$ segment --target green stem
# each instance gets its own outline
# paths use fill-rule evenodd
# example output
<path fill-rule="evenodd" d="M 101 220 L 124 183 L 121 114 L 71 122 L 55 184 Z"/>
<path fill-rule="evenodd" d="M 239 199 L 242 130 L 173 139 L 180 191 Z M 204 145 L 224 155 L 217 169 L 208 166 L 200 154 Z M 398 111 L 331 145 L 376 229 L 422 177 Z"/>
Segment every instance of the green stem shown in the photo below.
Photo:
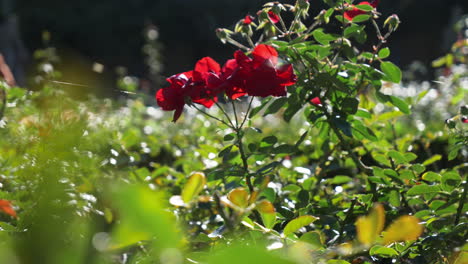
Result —
<path fill-rule="evenodd" d="M 254 98 L 253 96 L 252 96 L 247 109 L 245 113 L 244 119 L 243 120 L 240 125 L 239 129 L 242 129 L 250 113 L 250 112 Z"/>
<path fill-rule="evenodd" d="M 467 197 L 468 187 L 468 179 L 465 178 L 464 191 L 460 198 L 460 202 L 458 207 L 456 216 L 455 221 L 455 225 L 458 225 L 460 221 L 461 216 L 463 212 L 464 205 Z"/>
<path fill-rule="evenodd" d="M 0 120 L 2 120 L 4 116 L 5 108 L 6 110 L 7 100 L 7 95 L 6 91 L 4 87 L 2 87 L 1 89 L 0 87 L 2 100 L 2 105 L 0 109 Z"/>
<path fill-rule="evenodd" d="M 202 110 L 195 105 L 192 105 L 194 108 L 203 114 L 220 122 L 231 128 L 233 128 L 232 124 L 228 124 L 227 122 L 212 115 Z"/>
<path fill-rule="evenodd" d="M 239 129 L 239 123 L 238 119 L 237 112 L 235 104 L 233 100 L 231 100 L 231 102 L 234 114 L 235 120 L 236 128 Z"/>
<path fill-rule="evenodd" d="M 231 125 L 230 127 L 232 128 L 236 128 L 236 127 L 227 113 L 221 105 L 217 102 L 215 102 L 215 103 L 225 116 L 228 120 Z"/>

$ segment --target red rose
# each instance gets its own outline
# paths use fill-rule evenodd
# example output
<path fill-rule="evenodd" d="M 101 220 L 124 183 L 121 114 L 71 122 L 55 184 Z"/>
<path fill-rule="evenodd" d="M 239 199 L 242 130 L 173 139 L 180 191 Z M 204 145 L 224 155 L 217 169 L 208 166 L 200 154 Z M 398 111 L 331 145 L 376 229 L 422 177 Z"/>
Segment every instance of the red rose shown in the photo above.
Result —
<path fill-rule="evenodd" d="M 248 25 L 250 25 L 253 21 L 254 19 L 255 18 L 249 15 L 245 16 L 245 17 L 243 21 L 243 24 Z"/>
<path fill-rule="evenodd" d="M 192 102 L 197 103 L 209 108 L 217 101 L 217 95 L 220 91 L 217 86 L 210 85 L 215 80 L 219 79 L 220 67 L 218 63 L 209 57 L 205 57 L 197 62 L 194 70 L 171 76 L 167 80 L 171 86 L 160 89 L 156 94 L 156 99 L 158 104 L 163 110 L 168 111 L 175 110 L 173 121 L 174 122 L 179 118 L 182 113 L 185 103 L 186 97 L 190 98 Z"/>
<path fill-rule="evenodd" d="M 272 11 L 269 11 L 268 14 L 269 19 L 275 24 L 279 22 L 280 20 L 279 16 Z"/>
<path fill-rule="evenodd" d="M 210 57 L 204 57 L 196 63 L 195 68 L 193 71 L 193 76 L 191 85 L 189 95 L 194 103 L 197 103 L 209 108 L 217 101 L 217 95 L 219 92 L 219 90 L 208 84 L 214 79 L 219 78 L 218 76 L 221 70 L 219 64 Z"/>
<path fill-rule="evenodd" d="M 273 47 L 263 44 L 256 46 L 252 53 L 253 59 L 251 59 L 240 51 L 236 51 L 234 55 L 238 68 L 233 74 L 231 78 L 231 82 L 234 86 L 238 87 L 238 91 L 245 92 L 251 96 L 259 96 L 263 97 L 270 96 L 286 96 L 286 86 L 294 85 L 296 76 L 294 75 L 292 66 L 289 64 L 281 66 L 278 66 L 278 53 Z"/>
<path fill-rule="evenodd" d="M 345 12 L 343 17 L 350 21 L 352 21 L 354 17 L 358 16 L 359 15 L 365 14 L 368 12 L 359 9 L 352 5 L 353 9 Z M 379 3 L 379 0 L 375 0 L 369 3 L 368 1 L 361 2 L 357 5 L 369 5 L 373 7 L 374 8 L 376 8 Z"/>
<path fill-rule="evenodd" d="M 316 97 L 312 99 L 311 98 L 310 102 L 315 105 L 320 106 L 322 105 L 322 103 L 319 97 Z"/>
<path fill-rule="evenodd" d="M 170 111 L 175 110 L 173 118 L 173 122 L 177 121 L 182 113 L 185 103 L 185 89 L 190 80 L 192 76 L 192 71 L 183 73 L 171 76 L 167 80 L 170 84 L 170 86 L 157 90 L 156 97 L 157 103 L 162 109 L 166 111 Z"/>
<path fill-rule="evenodd" d="M 234 78 L 237 74 L 239 67 L 235 59 L 229 59 L 225 64 L 222 69 L 221 78 L 223 80 L 224 88 L 226 94 L 232 101 L 247 94 L 244 87 L 244 81 L 239 78 Z"/>

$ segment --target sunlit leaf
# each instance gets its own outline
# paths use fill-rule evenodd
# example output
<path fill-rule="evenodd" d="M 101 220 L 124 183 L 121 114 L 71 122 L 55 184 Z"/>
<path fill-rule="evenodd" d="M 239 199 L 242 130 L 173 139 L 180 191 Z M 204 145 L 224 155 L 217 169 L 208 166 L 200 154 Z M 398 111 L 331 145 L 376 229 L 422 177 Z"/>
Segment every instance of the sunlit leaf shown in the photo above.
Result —
<path fill-rule="evenodd" d="M 383 229 L 385 222 L 385 212 L 383 206 L 380 204 L 376 204 L 368 215 L 359 217 L 355 224 L 356 224 L 357 234 L 359 242 L 367 246 L 372 245 L 376 240 L 380 234 Z"/>
<path fill-rule="evenodd" d="M 419 223 L 419 219 L 413 216 L 402 216 L 397 219 L 384 231 L 383 236 L 383 245 L 387 245 L 394 242 L 403 241 L 410 241 L 415 240 L 423 233 L 424 227 Z"/>
<path fill-rule="evenodd" d="M 402 73 L 400 69 L 394 64 L 391 62 L 381 62 L 380 68 L 385 74 L 385 79 L 394 83 L 400 83 L 402 77 Z"/>
<path fill-rule="evenodd" d="M 269 229 L 272 229 L 276 222 L 276 211 L 272 203 L 266 200 L 262 200 L 257 204 L 256 208 L 260 213 L 264 226 Z"/>
<path fill-rule="evenodd" d="M 315 217 L 310 215 L 304 215 L 290 221 L 285 227 L 283 231 L 284 236 L 288 236 L 290 234 L 295 232 L 301 228 L 309 225 L 318 219 L 318 218 Z"/>
<path fill-rule="evenodd" d="M 321 248 L 325 246 L 324 242 L 325 242 L 323 237 L 321 233 L 318 231 L 311 231 L 304 234 L 300 237 L 300 241 L 303 241 L 313 245 L 318 248 Z"/>
<path fill-rule="evenodd" d="M 249 205 L 248 200 L 249 202 L 249 195 L 247 191 L 243 188 L 237 188 L 233 190 L 227 195 L 228 200 L 234 204 L 235 205 L 241 208 L 245 208 Z"/>
<path fill-rule="evenodd" d="M 391 248 L 389 248 L 382 246 L 377 245 L 375 246 L 374 246 L 370 249 L 369 254 L 372 256 L 377 256 L 387 258 L 398 256 L 398 252 Z"/>
<path fill-rule="evenodd" d="M 440 187 L 436 185 L 435 185 L 419 184 L 421 185 L 416 185 L 409 189 L 407 193 L 407 195 L 413 196 L 414 195 L 421 195 L 425 194 L 436 193 L 440 191 Z"/>
<path fill-rule="evenodd" d="M 204 174 L 199 172 L 192 174 L 187 182 L 184 187 L 181 194 L 182 198 L 182 200 L 186 203 L 188 203 L 196 196 L 202 191 L 206 183 L 206 178 Z"/>

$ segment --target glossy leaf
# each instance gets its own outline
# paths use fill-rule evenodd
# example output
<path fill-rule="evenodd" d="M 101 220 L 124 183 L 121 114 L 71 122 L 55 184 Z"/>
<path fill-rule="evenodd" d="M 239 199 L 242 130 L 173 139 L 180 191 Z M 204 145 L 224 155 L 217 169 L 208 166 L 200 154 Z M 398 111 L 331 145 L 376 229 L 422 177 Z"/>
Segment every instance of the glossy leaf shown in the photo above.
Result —
<path fill-rule="evenodd" d="M 394 242 L 403 241 L 410 241 L 415 240 L 423 233 L 424 227 L 419 223 L 419 219 L 413 216 L 402 216 L 397 219 L 387 228 L 383 234 L 383 245 L 387 245 Z"/>
<path fill-rule="evenodd" d="M 382 71 L 385 75 L 385 80 L 395 83 L 400 83 L 402 78 L 402 73 L 400 69 L 394 64 L 391 62 L 381 62 L 380 67 Z"/>
<path fill-rule="evenodd" d="M 283 235 L 286 236 L 293 233 L 297 231 L 301 228 L 309 225 L 318 219 L 318 218 L 315 217 L 310 215 L 303 215 L 305 216 L 301 216 L 290 221 L 285 227 L 283 231 Z"/>
<path fill-rule="evenodd" d="M 367 246 L 372 245 L 376 240 L 380 234 L 384 227 L 385 221 L 385 212 L 383 206 L 380 204 L 376 204 L 368 215 L 359 217 L 355 224 L 357 231 L 357 235 L 359 242 Z"/>
<path fill-rule="evenodd" d="M 249 195 L 247 191 L 243 188 L 237 188 L 233 190 L 227 195 L 228 200 L 237 206 L 241 208 L 247 208 L 247 207 L 249 204 Z"/>
<path fill-rule="evenodd" d="M 181 194 L 182 198 L 182 200 L 186 203 L 188 203 L 198 195 L 203 189 L 206 184 L 206 178 L 204 174 L 200 172 L 199 172 L 192 174 L 187 182 L 184 187 Z"/>

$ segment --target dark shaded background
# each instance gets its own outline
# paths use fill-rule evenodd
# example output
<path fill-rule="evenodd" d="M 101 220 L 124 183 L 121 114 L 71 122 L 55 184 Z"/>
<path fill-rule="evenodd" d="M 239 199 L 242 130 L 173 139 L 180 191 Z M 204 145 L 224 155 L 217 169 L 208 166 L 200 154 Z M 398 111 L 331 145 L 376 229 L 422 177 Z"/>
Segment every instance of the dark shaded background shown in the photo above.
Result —
<path fill-rule="evenodd" d="M 222 62 L 232 54 L 234 48 L 220 43 L 215 36 L 214 30 L 219 27 L 232 28 L 235 23 L 247 13 L 255 14 L 266 1 L 253 0 L 99 0 L 65 1 L 61 0 L 17 0 L 17 12 L 20 17 L 22 36 L 30 52 L 41 47 L 41 32 L 46 29 L 52 33 L 53 43 L 63 52 L 64 60 L 78 67 L 85 67 L 95 61 L 102 63 L 109 69 L 122 65 L 128 68 L 131 75 L 144 76 L 147 71 L 141 49 L 144 43 L 142 31 L 147 23 L 152 23 L 158 27 L 163 50 L 164 75 L 168 75 L 190 69 L 198 59 L 208 55 Z M 403 22 L 397 33 L 391 37 L 389 44 L 392 50 L 392 60 L 404 68 L 416 60 L 427 64 L 447 51 L 455 37 L 451 27 L 458 16 L 468 12 L 468 0 L 381 0 L 378 10 L 383 14 L 381 23 L 389 14 L 397 13 Z M 311 0 L 311 14 L 315 15 L 324 7 L 319 0 Z M 73 76 L 63 77 L 73 79 Z M 295 1 L 282 1 L 290 3 Z"/>

